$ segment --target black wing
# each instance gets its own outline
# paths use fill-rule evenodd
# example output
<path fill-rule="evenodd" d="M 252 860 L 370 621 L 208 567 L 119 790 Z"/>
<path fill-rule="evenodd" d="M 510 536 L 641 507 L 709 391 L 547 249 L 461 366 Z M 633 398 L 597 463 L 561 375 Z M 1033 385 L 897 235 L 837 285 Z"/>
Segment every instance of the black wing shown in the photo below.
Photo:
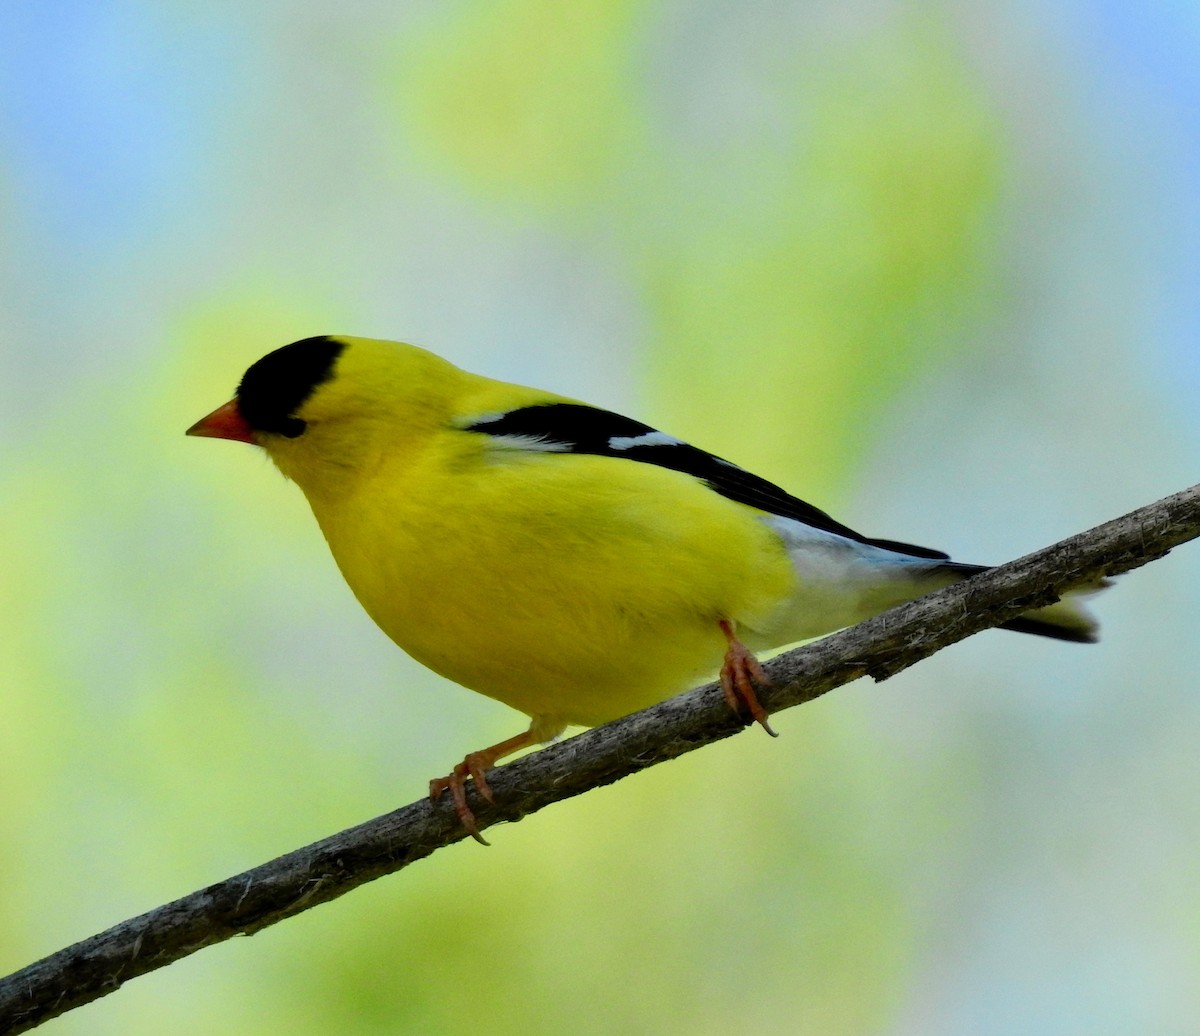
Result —
<path fill-rule="evenodd" d="M 656 465 L 693 476 L 719 494 L 737 502 L 860 542 L 916 557 L 940 560 L 949 558 L 944 552 L 888 540 L 867 538 L 840 523 L 821 510 L 793 496 L 776 485 L 732 463 L 619 414 L 579 404 L 553 403 L 525 407 L 479 419 L 463 429 L 505 439 L 526 449 L 611 457 Z"/>

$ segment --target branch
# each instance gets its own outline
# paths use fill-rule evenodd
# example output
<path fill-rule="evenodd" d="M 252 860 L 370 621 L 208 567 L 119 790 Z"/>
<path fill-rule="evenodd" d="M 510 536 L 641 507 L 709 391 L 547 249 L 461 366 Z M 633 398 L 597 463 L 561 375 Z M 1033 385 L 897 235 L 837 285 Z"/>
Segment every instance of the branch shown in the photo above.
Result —
<path fill-rule="evenodd" d="M 251 934 L 423 858 L 466 836 L 449 805 L 421 800 L 198 891 L 83 940 L 0 980 L 0 1034 L 16 1034 L 114 991 L 127 981 L 238 934 Z M 1200 484 L 1059 543 L 872 618 L 856 626 L 780 656 L 764 667 L 775 687 L 760 696 L 771 713 L 802 703 L 866 674 L 880 681 L 949 645 L 1053 600 L 1072 587 L 1139 567 L 1200 534 Z M 470 797 L 480 830 L 503 821 L 513 822 L 552 803 L 601 786 L 738 732 L 743 725 L 729 712 L 718 686 L 711 684 L 500 767 L 489 778 L 497 804 Z"/>

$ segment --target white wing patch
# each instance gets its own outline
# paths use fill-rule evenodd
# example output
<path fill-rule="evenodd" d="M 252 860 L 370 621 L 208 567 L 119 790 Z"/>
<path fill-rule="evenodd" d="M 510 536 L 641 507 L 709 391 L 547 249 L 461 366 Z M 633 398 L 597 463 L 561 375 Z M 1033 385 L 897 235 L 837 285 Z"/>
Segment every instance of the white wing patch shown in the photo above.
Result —
<path fill-rule="evenodd" d="M 680 446 L 685 445 L 682 440 L 663 432 L 654 430 L 634 436 L 613 436 L 608 439 L 609 448 L 616 451 L 622 451 L 640 447 L 665 446 Z"/>

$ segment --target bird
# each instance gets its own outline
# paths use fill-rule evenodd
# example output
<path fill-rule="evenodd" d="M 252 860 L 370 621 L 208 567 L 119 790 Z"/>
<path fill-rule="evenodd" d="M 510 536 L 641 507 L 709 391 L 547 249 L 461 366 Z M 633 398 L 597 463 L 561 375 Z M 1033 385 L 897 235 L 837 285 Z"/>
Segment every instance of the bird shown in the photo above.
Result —
<path fill-rule="evenodd" d="M 523 732 L 465 757 L 448 775 L 429 782 L 435 804 L 447 792 L 465 832 L 485 844 L 466 796 L 468 779 L 485 800 L 494 801 L 486 772 L 513 752 L 558 738 L 568 726 L 600 725 L 682 692 L 717 674 L 729 707 L 774 735 L 757 691 L 770 686 L 756 654 L 828 633 L 987 569 L 958 562 L 939 550 L 862 535 L 764 478 L 640 421 L 565 396 L 473 374 L 415 344 L 354 336 L 324 335 L 297 340 L 267 354 L 246 369 L 232 399 L 191 426 L 186 434 L 245 442 L 260 448 L 306 498 L 342 575 L 370 618 L 412 658 L 459 685 L 499 701 L 530 717 Z M 1006 628 L 1084 644 L 1097 640 L 1098 623 L 1074 593 L 1004 624 Z"/>

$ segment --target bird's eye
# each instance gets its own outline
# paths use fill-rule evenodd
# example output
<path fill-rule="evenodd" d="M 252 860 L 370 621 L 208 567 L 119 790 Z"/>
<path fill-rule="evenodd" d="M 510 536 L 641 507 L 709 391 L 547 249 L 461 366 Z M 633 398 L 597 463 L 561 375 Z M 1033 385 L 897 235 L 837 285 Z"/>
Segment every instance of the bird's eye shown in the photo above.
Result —
<path fill-rule="evenodd" d="M 305 432 L 307 427 L 307 422 L 302 419 L 294 417 L 287 417 L 279 424 L 278 433 L 288 438 L 297 438 Z"/>

